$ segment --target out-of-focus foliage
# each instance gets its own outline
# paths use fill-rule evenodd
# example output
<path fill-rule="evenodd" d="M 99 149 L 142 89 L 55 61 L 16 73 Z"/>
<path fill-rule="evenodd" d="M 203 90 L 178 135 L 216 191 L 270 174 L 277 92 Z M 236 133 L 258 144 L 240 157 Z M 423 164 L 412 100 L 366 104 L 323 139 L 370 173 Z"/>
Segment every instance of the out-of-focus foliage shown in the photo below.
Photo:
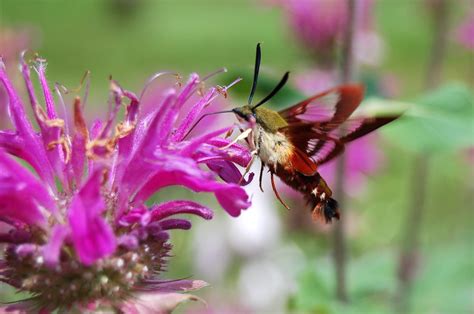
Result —
<path fill-rule="evenodd" d="M 474 111 L 474 107 L 473 96 L 466 86 L 458 84 L 444 86 L 434 91 L 420 97 L 413 102 L 413 106 L 405 112 L 404 116 L 392 127 L 388 128 L 385 133 L 393 141 L 405 148 L 412 151 L 421 152 L 451 151 L 458 149 L 467 148 L 474 145 L 473 127 Z"/>
<path fill-rule="evenodd" d="M 395 295 L 396 283 L 394 270 L 396 266 L 396 260 L 395 253 L 389 250 L 379 250 L 355 258 L 351 261 L 348 274 L 350 283 L 349 288 L 351 299 L 349 303 L 345 305 L 334 301 L 332 294 L 334 288 L 331 272 L 332 267 L 329 259 L 320 258 L 308 260 L 306 268 L 300 275 L 298 292 L 289 302 L 289 308 L 298 313 L 341 313 L 348 314 L 371 313 L 392 313 L 392 308 L 397 301 Z M 472 309 L 472 301 L 470 301 L 470 291 L 474 277 L 474 261 L 470 257 L 472 245 L 468 240 L 454 245 L 443 245 L 434 250 L 428 249 L 424 250 L 423 265 L 414 288 L 413 301 L 413 313 L 424 313 L 428 310 L 441 313 L 469 313 Z"/>

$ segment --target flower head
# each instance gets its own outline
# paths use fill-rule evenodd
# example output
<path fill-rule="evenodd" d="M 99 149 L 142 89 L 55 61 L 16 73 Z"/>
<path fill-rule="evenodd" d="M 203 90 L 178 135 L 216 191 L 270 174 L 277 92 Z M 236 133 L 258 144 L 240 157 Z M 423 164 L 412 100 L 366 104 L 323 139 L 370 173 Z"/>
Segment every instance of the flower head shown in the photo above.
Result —
<path fill-rule="evenodd" d="M 247 194 L 238 184 L 241 175 L 236 165 L 245 166 L 251 160 L 248 150 L 236 144 L 229 145 L 229 140 L 219 137 L 230 129 L 228 127 L 188 139 L 187 134 L 200 112 L 227 88 L 211 87 L 197 100 L 183 119 L 178 119 L 181 109 L 203 85 L 197 74 L 192 74 L 186 84 L 171 88 L 155 99 L 156 108 L 145 115 L 139 115 L 141 99 L 111 79 L 110 111 L 106 119 L 98 120 L 88 127 L 83 114 L 84 103 L 76 96 L 73 106 L 73 124 L 58 114 L 45 74 L 46 62 L 37 58 L 33 67 L 38 76 L 45 105 L 44 109 L 34 91 L 28 64 L 22 60 L 21 68 L 36 122 L 40 130 L 35 130 L 26 115 L 23 103 L 8 77 L 4 64 L 0 61 L 0 83 L 6 91 L 10 116 L 14 130 L 0 130 L 0 219 L 10 227 L 9 232 L 0 235 L 1 242 L 6 243 L 6 250 L 1 264 L 1 280 L 20 290 L 31 294 L 31 298 L 12 307 L 16 309 L 52 311 L 56 309 L 116 309 L 126 312 L 139 312 L 149 306 L 160 308 L 157 304 L 169 294 L 169 298 L 161 303 L 164 308 L 188 298 L 172 293 L 199 288 L 204 284 L 199 281 L 165 281 L 159 277 L 170 251 L 169 230 L 191 228 L 191 222 L 174 215 L 189 214 L 211 220 L 213 213 L 211 209 L 190 200 L 174 200 L 148 205 L 147 200 L 156 192 L 165 187 L 179 185 L 196 192 L 212 192 L 220 204 L 230 215 L 237 216 L 250 205 Z M 117 122 L 122 106 L 125 110 L 122 121 Z M 59 102 L 63 102 L 58 86 Z M 219 175 L 224 181 L 216 180 Z"/>

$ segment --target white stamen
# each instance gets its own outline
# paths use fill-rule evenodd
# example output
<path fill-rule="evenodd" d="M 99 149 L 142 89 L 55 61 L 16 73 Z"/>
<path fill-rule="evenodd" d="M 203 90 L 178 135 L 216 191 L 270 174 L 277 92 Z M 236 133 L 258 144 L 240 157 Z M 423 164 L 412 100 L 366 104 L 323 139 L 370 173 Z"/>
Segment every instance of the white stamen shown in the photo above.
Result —
<path fill-rule="evenodd" d="M 244 139 L 248 137 L 252 130 L 253 129 L 249 128 L 248 129 L 241 133 L 237 138 L 232 141 L 227 145 L 223 147 L 219 148 L 219 149 L 223 150 L 227 149 L 238 142 L 240 140 Z"/>

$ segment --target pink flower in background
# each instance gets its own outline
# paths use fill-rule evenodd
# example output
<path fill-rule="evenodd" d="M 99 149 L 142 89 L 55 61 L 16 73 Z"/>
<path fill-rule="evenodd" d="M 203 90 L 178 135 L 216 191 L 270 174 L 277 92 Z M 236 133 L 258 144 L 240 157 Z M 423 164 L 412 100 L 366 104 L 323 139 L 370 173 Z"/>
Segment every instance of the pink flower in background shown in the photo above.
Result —
<path fill-rule="evenodd" d="M 4 63 L 9 66 L 17 65 L 17 59 L 21 52 L 26 49 L 30 48 L 31 44 L 31 31 L 23 29 L 16 30 L 7 28 L 5 29 L 0 28 L 0 56 L 3 56 Z M 0 86 L 0 128 L 10 126 L 7 115 L 7 106 L 8 98 L 6 93 L 4 89 Z M 15 73 L 10 73 L 14 76 Z"/>
<path fill-rule="evenodd" d="M 367 176 L 374 174 L 382 167 L 384 158 L 382 152 L 378 147 L 378 138 L 376 134 L 372 134 L 361 138 L 347 145 L 345 151 L 346 170 L 345 181 L 346 192 L 350 194 L 351 196 L 356 197 L 362 193 L 367 183 Z M 335 182 L 337 158 L 327 164 L 320 166 L 320 172 L 330 186 L 334 186 Z"/>
<path fill-rule="evenodd" d="M 3 58 L 4 64 L 12 64 L 18 61 L 18 57 L 21 51 L 26 49 L 31 48 L 32 42 L 32 35 L 33 31 L 29 29 L 16 29 L 4 28 L 0 30 L 0 54 Z"/>
<path fill-rule="evenodd" d="M 333 70 L 323 70 L 313 69 L 297 75 L 294 79 L 296 86 L 305 94 L 309 96 L 315 95 L 331 88 L 335 86 L 337 82 L 337 71 Z"/>
<path fill-rule="evenodd" d="M 304 46 L 315 58 L 322 65 L 333 66 L 336 56 L 335 49 L 337 44 L 341 41 L 341 37 L 348 21 L 348 12 L 347 1 L 343 0 L 280 0 L 270 3 L 273 5 L 278 5 L 283 8 L 288 22 L 293 32 Z M 380 37 L 374 30 L 374 6 L 375 2 L 372 0 L 361 0 L 356 2 L 359 18 L 357 22 L 355 49 L 356 58 L 362 63 L 370 65 L 376 65 L 380 63 L 383 53 L 383 41 Z"/>
<path fill-rule="evenodd" d="M 204 286 L 205 282 L 189 280 L 165 280 L 160 278 L 171 248 L 168 231 L 175 229 L 190 229 L 190 221 L 175 216 L 181 214 L 191 214 L 210 220 L 214 214 L 211 209 L 189 200 L 175 200 L 148 205 L 147 200 L 155 193 L 165 187 L 179 185 L 195 192 L 210 192 L 231 216 L 237 216 L 251 204 L 246 193 L 239 185 L 240 173 L 235 164 L 246 166 L 251 158 L 247 149 L 235 144 L 227 147 L 230 141 L 219 137 L 230 129 L 225 128 L 188 139 L 187 133 L 204 108 L 218 96 L 222 88 L 211 87 L 195 100 L 188 114 L 178 119 L 181 110 L 201 84 L 199 76 L 193 73 L 185 85 L 169 89 L 155 99 L 155 108 L 148 115 L 140 116 L 141 99 L 111 80 L 111 109 L 107 118 L 87 126 L 83 114 L 83 105 L 77 96 L 74 101 L 74 126 L 68 127 L 63 117 L 59 116 L 45 76 L 45 61 L 37 59 L 33 67 L 39 78 L 43 98 L 37 99 L 30 76 L 29 66 L 22 59 L 21 68 L 39 132 L 35 130 L 25 114 L 25 107 L 7 75 L 4 63 L 0 61 L 0 82 L 7 94 L 10 117 L 15 130 L 0 130 L 0 220 L 9 226 L 10 230 L 0 235 L 0 241 L 6 244 L 6 252 L 0 264 L 2 281 L 20 290 L 31 294 L 31 298 L 9 306 L 11 310 L 26 312 L 64 310 L 79 310 L 120 311 L 128 313 L 141 313 L 147 310 L 166 313 L 180 302 L 194 297 L 175 293 L 197 289 Z M 125 108 L 124 120 L 116 122 L 121 106 Z M 215 179 L 218 174 L 225 182 Z M 203 170 L 203 164 L 211 170 Z M 45 108 L 40 105 L 44 98 Z"/>
<path fill-rule="evenodd" d="M 335 45 L 339 38 L 347 22 L 347 12 L 346 1 L 342 0 L 288 0 L 279 2 L 284 9 L 290 26 L 295 34 L 303 45 L 314 55 L 324 57 L 328 54 L 333 54 Z"/>
<path fill-rule="evenodd" d="M 456 32 L 456 37 L 457 41 L 467 49 L 472 50 L 474 50 L 474 13 L 471 13 L 471 14 L 458 28 Z"/>

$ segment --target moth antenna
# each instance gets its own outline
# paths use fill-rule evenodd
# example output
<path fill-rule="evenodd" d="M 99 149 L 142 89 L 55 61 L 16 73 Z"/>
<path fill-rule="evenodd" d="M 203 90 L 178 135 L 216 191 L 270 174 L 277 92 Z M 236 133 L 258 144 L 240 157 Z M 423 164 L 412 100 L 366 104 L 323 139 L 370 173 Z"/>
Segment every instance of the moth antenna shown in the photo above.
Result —
<path fill-rule="evenodd" d="M 213 115 L 224 113 L 229 113 L 234 112 L 231 110 L 224 110 L 226 111 L 221 111 L 210 113 L 204 114 L 196 121 L 183 138 L 184 140 L 191 132 L 203 119 L 204 118 L 208 116 Z"/>
<path fill-rule="evenodd" d="M 261 60 L 261 52 L 260 43 L 258 43 L 256 49 L 256 57 L 254 70 L 254 74 L 252 86 L 250 94 L 248 100 L 248 104 L 250 105 L 252 101 L 257 86 L 259 71 Z"/>
<path fill-rule="evenodd" d="M 258 103 L 254 106 L 253 105 L 252 110 L 262 105 L 272 98 L 273 96 L 277 94 L 286 83 L 289 77 L 289 72 L 286 72 L 280 81 L 275 88 L 271 91 L 269 95 L 268 95 Z"/>

